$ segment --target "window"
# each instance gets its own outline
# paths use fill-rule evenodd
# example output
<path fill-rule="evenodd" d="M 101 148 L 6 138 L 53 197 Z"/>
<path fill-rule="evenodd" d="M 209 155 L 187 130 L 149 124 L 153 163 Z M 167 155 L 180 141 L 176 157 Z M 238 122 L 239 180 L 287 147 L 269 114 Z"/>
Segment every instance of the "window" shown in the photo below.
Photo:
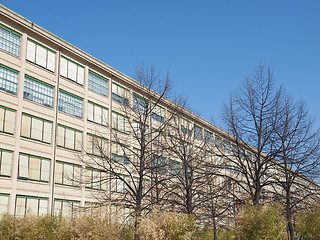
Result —
<path fill-rule="evenodd" d="M 229 141 L 225 140 L 224 141 L 224 151 L 227 153 L 231 153 L 231 145 Z"/>
<path fill-rule="evenodd" d="M 11 109 L 3 106 L 0 106 L 0 132 L 8 133 L 10 134 L 14 134 L 15 126 L 15 120 L 16 110 Z"/>
<path fill-rule="evenodd" d="M 176 176 L 180 175 L 181 174 L 180 169 L 181 171 L 181 166 L 179 162 L 169 159 L 169 169 L 168 167 L 169 174 Z"/>
<path fill-rule="evenodd" d="M 30 180 L 45 182 L 49 182 L 50 168 L 50 159 L 34 156 L 26 154 L 20 153 L 19 158 L 19 169 L 18 177 L 19 179 Z"/>
<path fill-rule="evenodd" d="M 204 132 L 205 141 L 210 144 L 214 143 L 213 142 L 213 134 L 210 132 L 206 130 Z"/>
<path fill-rule="evenodd" d="M 136 94 L 133 94 L 133 109 L 141 113 L 146 114 L 148 110 L 148 100 Z"/>
<path fill-rule="evenodd" d="M 72 150 L 81 151 L 82 147 L 82 131 L 77 130 L 69 127 L 58 124 L 58 132 L 57 145 L 61 147 L 67 148 Z"/>
<path fill-rule="evenodd" d="M 25 98 L 38 103 L 49 107 L 53 107 L 53 91 L 54 87 L 50 85 L 26 75 L 25 74 L 24 91 L 24 98 Z"/>
<path fill-rule="evenodd" d="M 1 49 L 10 53 L 14 55 L 19 56 L 20 54 L 20 44 L 21 34 L 18 33 L 9 28 L 4 26 L 5 25 L 0 24 L 0 49 Z"/>
<path fill-rule="evenodd" d="M 129 123 L 128 118 L 123 115 L 119 114 L 119 113 L 112 111 L 112 128 L 121 132 L 128 133 L 129 133 Z"/>
<path fill-rule="evenodd" d="M 88 79 L 88 81 L 89 89 L 95 91 L 95 92 L 100 94 L 104 96 L 108 96 L 108 79 L 104 77 L 89 70 Z"/>
<path fill-rule="evenodd" d="M 124 105 L 129 106 L 129 90 L 128 90 L 121 86 L 115 83 L 112 83 L 112 99 Z"/>
<path fill-rule="evenodd" d="M 108 139 L 88 133 L 87 136 L 87 153 L 99 156 L 103 153 L 106 154 L 108 154 L 108 145 L 109 147 Z"/>
<path fill-rule="evenodd" d="M 111 192 L 122 193 L 124 193 L 126 189 L 126 184 L 124 183 L 129 181 L 129 177 L 127 176 L 121 175 L 121 178 L 123 178 L 123 180 L 116 176 L 113 176 L 111 180 Z"/>
<path fill-rule="evenodd" d="M 165 113 L 165 109 L 159 106 L 154 106 L 154 107 L 152 111 L 152 118 L 157 120 L 161 122 L 165 121 L 164 120 Z"/>
<path fill-rule="evenodd" d="M 106 190 L 106 183 L 107 177 L 106 173 L 101 171 L 97 169 L 90 168 L 86 168 L 85 172 L 86 178 L 85 180 L 86 184 L 86 188 L 88 188 L 98 190 Z"/>
<path fill-rule="evenodd" d="M 18 76 L 19 72 L 10 68 L 7 67 L 0 64 L 0 90 L 3 90 L 10 93 L 17 94 L 17 88 Z"/>
<path fill-rule="evenodd" d="M 55 71 L 55 61 L 56 53 L 48 48 L 30 39 L 28 39 L 27 42 L 27 54 L 26 59 L 29 61 L 49 70 L 53 72 Z"/>
<path fill-rule="evenodd" d="M 133 134 L 134 138 L 139 140 L 139 138 L 141 142 L 141 140 L 142 134 L 145 140 L 148 139 L 148 135 L 149 131 L 148 130 L 149 126 L 142 123 L 143 122 L 138 122 L 134 120 L 133 119 L 132 126 Z"/>
<path fill-rule="evenodd" d="M 31 214 L 35 214 L 39 215 L 48 214 L 48 198 L 37 197 L 29 196 L 25 196 L 17 195 L 16 198 L 16 202 L 15 215 L 19 217 L 23 216 L 30 213 Z"/>
<path fill-rule="evenodd" d="M 77 214 L 77 210 L 79 210 L 80 205 L 80 201 L 76 201 L 59 199 L 55 199 L 54 202 L 54 209 L 55 215 L 60 215 L 64 217 L 75 217 Z"/>
<path fill-rule="evenodd" d="M 60 75 L 66 78 L 82 85 L 83 85 L 84 81 L 84 67 L 67 58 L 63 56 L 61 56 L 60 61 Z"/>
<path fill-rule="evenodd" d="M 203 134 L 202 136 L 203 129 L 200 127 L 196 125 L 194 125 L 194 137 L 200 140 L 204 139 L 203 138 Z"/>
<path fill-rule="evenodd" d="M 115 161 L 122 163 L 129 163 L 129 160 L 127 156 L 126 157 L 125 149 L 129 148 L 127 147 L 129 146 L 121 145 L 118 143 L 113 142 L 111 147 L 112 149 L 112 159 Z"/>
<path fill-rule="evenodd" d="M 89 101 L 88 104 L 88 120 L 102 125 L 107 126 L 108 124 L 108 109 L 104 107 Z"/>
<path fill-rule="evenodd" d="M 152 161 L 153 168 L 154 170 L 159 172 L 162 173 L 166 173 L 166 158 L 160 156 L 154 155 Z"/>
<path fill-rule="evenodd" d="M 36 117 L 24 113 L 23 112 L 22 117 L 21 136 L 24 137 L 29 138 L 43 142 L 52 144 L 51 143 L 52 139 L 52 122 Z"/>
<path fill-rule="evenodd" d="M 165 134 L 163 132 L 159 132 L 157 129 L 153 128 L 152 129 L 152 143 L 156 146 L 164 146 L 162 145 L 163 143 Z"/>
<path fill-rule="evenodd" d="M 183 118 L 181 118 L 181 130 L 182 132 L 187 134 L 190 135 L 191 133 L 191 122 Z"/>
<path fill-rule="evenodd" d="M 72 115 L 77 117 L 82 118 L 83 114 L 83 98 L 81 98 L 65 91 L 60 89 L 59 92 L 58 110 L 59 109 L 61 111 Z"/>
<path fill-rule="evenodd" d="M 222 150 L 223 144 L 222 146 L 222 141 L 221 137 L 216 135 L 215 138 L 215 146 L 220 150 Z"/>
<path fill-rule="evenodd" d="M 12 164 L 13 158 L 13 151 L 6 150 L 2 149 L 0 149 L 0 175 L 3 176 L 10 177 L 11 175 Z"/>
<path fill-rule="evenodd" d="M 3 214 L 8 212 L 8 206 L 9 198 L 9 194 L 0 194 L 0 214 Z"/>
<path fill-rule="evenodd" d="M 55 183 L 58 184 L 72 186 L 78 187 L 80 186 L 80 182 L 81 166 L 79 165 L 69 163 L 58 161 L 56 161 L 55 168 Z"/>

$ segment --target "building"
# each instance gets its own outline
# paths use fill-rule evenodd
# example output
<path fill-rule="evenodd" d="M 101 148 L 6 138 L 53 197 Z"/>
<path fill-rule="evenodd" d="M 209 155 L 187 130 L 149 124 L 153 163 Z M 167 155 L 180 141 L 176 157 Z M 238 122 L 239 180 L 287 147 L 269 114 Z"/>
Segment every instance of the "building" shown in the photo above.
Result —
<path fill-rule="evenodd" d="M 133 105 L 140 101 L 136 98 L 144 94 L 138 82 L 86 53 L 5 7 L 0 5 L 0 213 L 7 212 L 13 215 L 23 216 L 29 211 L 38 214 L 62 213 L 68 215 L 73 214 L 73 210 L 95 201 L 91 193 L 93 191 L 108 191 L 107 187 L 100 184 L 80 184 L 78 180 L 85 169 L 87 177 L 96 177 L 103 173 L 92 169 L 85 168 L 79 156 L 83 156 L 85 150 L 94 154 L 94 149 L 91 145 L 93 139 L 98 137 L 101 141 L 111 145 L 111 152 L 122 161 L 127 161 L 112 143 L 112 135 L 109 128 L 117 129 L 121 132 L 127 132 L 126 119 L 122 113 L 121 105 Z M 184 117 L 180 119 L 181 131 L 187 134 L 194 132 L 194 136 L 200 141 L 206 138 L 209 144 L 215 144 L 218 148 L 223 146 L 224 150 L 231 152 L 230 135 L 186 109 L 182 109 Z M 166 99 L 153 117 L 157 121 L 161 122 L 168 115 L 170 107 L 173 103 Z M 238 174 L 240 170 L 233 166 L 226 165 L 226 172 Z M 105 139 L 95 135 L 96 132 L 104 132 Z"/>
<path fill-rule="evenodd" d="M 109 135 L 107 126 L 118 124 L 112 128 L 125 130 L 123 117 L 118 106 L 132 104 L 135 92 L 139 91 L 140 86 L 136 81 L 95 58 L 10 10 L 0 5 L 0 140 L 0 210 L 18 216 L 23 216 L 29 210 L 38 214 L 55 212 L 72 213 L 72 209 L 77 206 L 84 206 L 86 202 L 94 201 L 87 190 L 89 186 L 84 186 L 73 180 L 78 177 L 83 167 L 78 157 L 84 149 L 88 149 L 92 138 L 95 131 L 105 131 Z M 187 110 L 184 110 L 188 118 L 185 122 L 186 129 L 197 123 L 197 135 L 201 137 L 205 134 L 212 141 L 214 134 L 221 130 Z M 166 109 L 162 107 L 155 116 L 159 120 L 165 117 Z M 103 186 L 91 186 L 91 188 L 103 188 Z"/>

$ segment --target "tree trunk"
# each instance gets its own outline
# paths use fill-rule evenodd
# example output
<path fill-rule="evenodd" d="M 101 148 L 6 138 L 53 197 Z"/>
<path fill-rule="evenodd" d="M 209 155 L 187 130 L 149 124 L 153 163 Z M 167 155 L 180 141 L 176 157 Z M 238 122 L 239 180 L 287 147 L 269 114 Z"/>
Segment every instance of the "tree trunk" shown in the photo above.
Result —
<path fill-rule="evenodd" d="M 214 240 L 218 240 L 217 232 L 216 219 L 217 218 L 213 217 L 213 226 L 214 236 Z"/>

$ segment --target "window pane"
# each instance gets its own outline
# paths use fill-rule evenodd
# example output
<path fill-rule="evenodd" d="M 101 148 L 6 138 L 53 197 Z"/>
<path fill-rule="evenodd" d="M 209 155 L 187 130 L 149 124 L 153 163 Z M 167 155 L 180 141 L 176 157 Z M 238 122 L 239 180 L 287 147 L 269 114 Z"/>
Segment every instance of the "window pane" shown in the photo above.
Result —
<path fill-rule="evenodd" d="M 30 214 L 38 214 L 38 202 L 39 200 L 37 199 L 27 198 L 27 213 Z"/>
<path fill-rule="evenodd" d="M 49 70 L 54 72 L 55 70 L 55 56 L 57 56 L 53 53 L 49 51 L 48 50 L 47 67 Z"/>
<path fill-rule="evenodd" d="M 40 65 L 41 66 L 46 68 L 47 56 L 47 50 L 44 48 L 38 45 L 36 47 L 36 64 Z"/>
<path fill-rule="evenodd" d="M 90 103 L 88 103 L 88 120 L 93 121 L 94 121 L 94 116 L 93 118 L 94 114 L 94 105 Z"/>
<path fill-rule="evenodd" d="M 94 108 L 94 112 L 95 116 L 94 117 L 94 121 L 100 124 L 102 123 L 101 121 L 102 115 L 102 111 L 101 107 L 95 105 Z"/>
<path fill-rule="evenodd" d="M 41 160 L 37 158 L 31 157 L 29 159 L 29 175 L 28 177 L 29 179 L 40 180 L 40 162 Z"/>
<path fill-rule="evenodd" d="M 35 118 L 32 118 L 32 123 L 31 138 L 41 141 L 42 141 L 43 122 L 43 121 L 40 120 Z"/>
<path fill-rule="evenodd" d="M 68 62 L 68 78 L 74 81 L 76 81 L 77 77 L 77 65 L 69 61 Z"/>
<path fill-rule="evenodd" d="M 43 141 L 49 143 L 51 143 L 52 133 L 52 123 L 46 122 L 44 122 L 43 138 Z"/>
<path fill-rule="evenodd" d="M 5 110 L 2 108 L 0 108 L 0 131 L 3 131 L 4 129 L 4 118 Z"/>
<path fill-rule="evenodd" d="M 72 185 L 73 175 L 73 166 L 66 164 L 64 164 L 64 176 L 63 183 L 67 185 Z"/>
<path fill-rule="evenodd" d="M 43 181 L 47 181 L 47 182 L 49 181 L 50 167 L 50 161 L 44 160 L 42 160 L 41 169 L 41 180 Z"/>
<path fill-rule="evenodd" d="M 48 200 L 40 199 L 39 202 L 39 215 L 47 214 L 48 212 Z"/>
<path fill-rule="evenodd" d="M 61 57 L 60 60 L 60 75 L 66 77 L 67 77 L 67 60 Z"/>
<path fill-rule="evenodd" d="M 82 149 L 82 134 L 81 132 L 77 132 L 76 130 L 75 134 L 76 132 L 75 146 L 75 150 L 81 151 Z"/>
<path fill-rule="evenodd" d="M 59 183 L 62 184 L 63 182 L 63 164 L 58 162 L 56 162 L 55 169 L 55 183 Z"/>
<path fill-rule="evenodd" d="M 60 126 L 58 126 L 58 132 L 57 145 L 60 146 L 64 147 L 65 143 L 64 145 L 65 135 L 65 128 L 64 128 Z"/>
<path fill-rule="evenodd" d="M 24 115 L 22 115 L 22 121 L 21 132 L 21 136 L 27 137 L 30 138 L 31 121 L 31 117 Z"/>
<path fill-rule="evenodd" d="M 66 132 L 65 145 L 66 148 L 74 149 L 75 139 L 75 132 L 73 130 L 66 128 Z"/>
<path fill-rule="evenodd" d="M 79 66 L 76 67 L 78 68 L 77 71 L 78 69 L 77 82 L 82 85 L 83 85 L 84 79 L 84 68 L 83 68 Z"/>
<path fill-rule="evenodd" d="M 13 154 L 12 152 L 8 152 L 2 151 L 1 160 L 1 175 L 10 176 L 11 176 L 11 170 Z"/>
<path fill-rule="evenodd" d="M 26 198 L 22 198 L 18 197 L 16 199 L 16 216 L 21 217 L 19 216 L 23 216 L 25 215 L 26 203 Z"/>
<path fill-rule="evenodd" d="M 15 112 L 7 110 L 6 109 L 5 117 L 5 121 L 4 130 L 5 132 L 13 134 L 14 133 L 15 117 Z"/>
<path fill-rule="evenodd" d="M 35 50 L 36 46 L 35 43 L 31 42 L 32 41 L 27 41 L 27 60 L 30 60 L 31 62 L 35 62 Z"/>
<path fill-rule="evenodd" d="M 8 206 L 9 196 L 1 196 L 0 194 L 0 214 L 3 214 L 8 212 Z"/>
<path fill-rule="evenodd" d="M 19 177 L 28 178 L 28 160 L 29 160 L 28 156 L 22 155 L 20 155 L 19 164 Z"/>
<path fill-rule="evenodd" d="M 107 126 L 108 122 L 108 110 L 107 109 L 103 109 L 102 112 L 102 125 L 103 125 Z"/>

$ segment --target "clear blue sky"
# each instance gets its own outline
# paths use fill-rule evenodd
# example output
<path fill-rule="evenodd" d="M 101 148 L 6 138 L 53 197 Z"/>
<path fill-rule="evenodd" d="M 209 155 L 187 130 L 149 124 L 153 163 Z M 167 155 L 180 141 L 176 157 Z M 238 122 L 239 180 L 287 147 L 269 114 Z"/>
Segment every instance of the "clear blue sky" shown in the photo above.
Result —
<path fill-rule="evenodd" d="M 188 97 L 191 109 L 208 120 L 214 120 L 217 126 L 222 126 L 221 115 L 222 103 L 228 100 L 231 91 L 238 87 L 245 74 L 253 72 L 254 67 L 261 61 L 272 67 L 276 75 L 278 83 L 283 85 L 296 99 L 302 98 L 306 101 L 312 116 L 316 117 L 316 125 L 320 125 L 320 0 L 270 0 L 266 1 L 248 0 L 201 0 L 197 1 L 181 0 L 132 0 L 94 1 L 56 0 L 52 1 L 36 0 L 1 0 L 2 4 L 97 58 L 126 74 L 132 76 L 134 68 L 138 63 L 153 64 L 164 72 L 169 71 L 175 84 L 175 89 Z"/>

